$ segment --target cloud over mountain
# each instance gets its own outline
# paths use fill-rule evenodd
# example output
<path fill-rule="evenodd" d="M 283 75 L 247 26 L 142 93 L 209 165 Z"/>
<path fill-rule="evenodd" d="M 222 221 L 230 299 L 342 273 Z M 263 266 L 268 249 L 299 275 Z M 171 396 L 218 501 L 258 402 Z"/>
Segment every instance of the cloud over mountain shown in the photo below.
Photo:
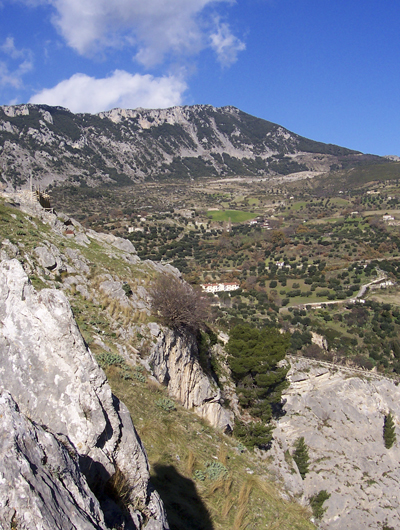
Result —
<path fill-rule="evenodd" d="M 138 107 L 149 108 L 162 108 L 181 104 L 183 94 L 186 89 L 185 82 L 174 76 L 156 77 L 149 75 L 132 74 L 121 70 L 115 70 L 109 77 L 98 79 L 79 73 L 75 74 L 70 78 L 59 83 L 53 88 L 43 90 L 30 99 L 30 103 L 45 103 L 49 105 L 66 107 L 73 112 L 87 112 L 94 113 L 118 107 L 123 108 L 134 108 Z"/>

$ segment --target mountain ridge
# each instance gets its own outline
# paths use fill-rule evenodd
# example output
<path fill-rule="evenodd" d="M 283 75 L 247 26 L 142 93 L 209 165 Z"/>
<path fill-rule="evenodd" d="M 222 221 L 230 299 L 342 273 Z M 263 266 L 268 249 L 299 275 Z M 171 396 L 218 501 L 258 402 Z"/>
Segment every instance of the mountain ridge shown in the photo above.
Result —
<path fill-rule="evenodd" d="M 51 184 L 64 183 L 94 187 L 101 185 L 120 186 L 150 180 L 174 178 L 190 180 L 202 177 L 254 176 L 262 178 L 279 175 L 308 172 L 312 175 L 359 164 L 385 161 L 381 157 L 369 155 L 331 144 L 325 144 L 302 137 L 277 124 L 250 115 L 232 106 L 217 108 L 210 105 L 177 106 L 164 109 L 114 109 L 96 114 L 75 114 L 61 107 L 41 105 L 0 106 L 0 179 L 8 189 L 17 189 L 27 185 L 31 174 L 37 186 L 45 187 Z"/>

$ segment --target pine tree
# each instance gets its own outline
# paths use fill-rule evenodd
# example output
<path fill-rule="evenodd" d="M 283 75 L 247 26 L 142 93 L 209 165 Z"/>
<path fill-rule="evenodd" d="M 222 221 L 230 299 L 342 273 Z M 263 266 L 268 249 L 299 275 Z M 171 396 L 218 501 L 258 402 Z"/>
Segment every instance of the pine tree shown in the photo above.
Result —
<path fill-rule="evenodd" d="M 305 476 L 309 469 L 309 461 L 308 448 L 305 442 L 304 437 L 301 437 L 296 440 L 295 445 L 295 450 L 293 454 L 293 458 L 298 468 L 300 475 L 304 481 Z"/>
<path fill-rule="evenodd" d="M 392 414 L 389 411 L 389 414 L 385 416 L 383 432 L 384 443 L 386 448 L 390 449 L 396 441 L 396 437 L 395 426 Z"/>
<path fill-rule="evenodd" d="M 288 371 L 288 365 L 282 365 L 281 361 L 285 358 L 286 351 L 289 346 L 290 338 L 289 334 L 281 334 L 278 329 L 272 328 L 259 329 L 248 324 L 244 324 L 235 327 L 231 331 L 227 349 L 229 354 L 228 361 L 236 387 L 240 405 L 252 416 L 260 420 L 246 423 L 236 422 L 234 432 L 246 446 L 253 447 L 268 448 L 272 438 L 272 427 L 270 423 L 273 416 L 278 416 L 281 409 L 282 395 L 283 390 L 288 386 L 286 375 Z"/>

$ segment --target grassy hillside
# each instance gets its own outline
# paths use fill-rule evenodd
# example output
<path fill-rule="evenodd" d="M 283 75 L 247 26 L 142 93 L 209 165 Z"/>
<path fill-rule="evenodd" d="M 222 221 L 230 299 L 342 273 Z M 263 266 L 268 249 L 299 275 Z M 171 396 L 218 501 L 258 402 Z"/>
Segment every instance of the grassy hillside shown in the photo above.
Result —
<path fill-rule="evenodd" d="M 125 370 L 120 367 L 112 366 L 105 369 L 107 376 L 114 392 L 128 407 L 137 430 L 144 443 L 151 465 L 152 482 L 164 501 L 172 530 L 237 530 L 266 528 L 279 530 L 294 529 L 298 530 L 315 528 L 309 519 L 312 512 L 296 503 L 284 500 L 280 486 L 268 470 L 268 457 L 264 462 L 243 448 L 235 439 L 217 432 L 200 419 L 170 400 L 166 395 L 163 388 L 151 380 L 125 380 Z M 167 411 L 174 405 L 174 410 Z"/>
<path fill-rule="evenodd" d="M 128 407 L 134 423 L 148 453 L 153 483 L 164 501 L 172 530 L 238 530 L 266 528 L 284 530 L 310 530 L 315 527 L 310 521 L 311 511 L 290 500 L 269 470 L 269 457 L 262 459 L 249 452 L 236 440 L 213 429 L 192 412 L 184 409 L 170 399 L 163 388 L 139 364 L 129 363 L 120 354 L 121 348 L 137 351 L 139 356 L 145 358 L 152 344 L 151 336 L 146 336 L 146 325 L 151 317 L 144 311 L 133 311 L 102 295 L 99 289 L 100 278 L 107 274 L 115 280 L 126 282 L 134 292 L 147 287 L 155 272 L 146 262 L 128 263 L 117 248 L 93 239 L 87 245 L 77 244 L 76 239 L 60 231 L 54 231 L 51 226 L 30 213 L 23 212 L 17 204 L 0 199 L 0 250 L 14 256 L 28 267 L 31 280 L 37 289 L 48 287 L 62 289 L 69 299 L 77 322 L 84 338 L 106 373 L 113 391 Z M 89 272 L 68 272 L 46 271 L 38 265 L 34 249 L 42 245 L 57 247 L 65 258 L 69 251 L 78 252 L 87 262 Z M 91 295 L 87 296 L 77 289 L 75 281 L 84 283 Z M 127 333 L 128 328 L 133 329 L 134 334 Z"/>

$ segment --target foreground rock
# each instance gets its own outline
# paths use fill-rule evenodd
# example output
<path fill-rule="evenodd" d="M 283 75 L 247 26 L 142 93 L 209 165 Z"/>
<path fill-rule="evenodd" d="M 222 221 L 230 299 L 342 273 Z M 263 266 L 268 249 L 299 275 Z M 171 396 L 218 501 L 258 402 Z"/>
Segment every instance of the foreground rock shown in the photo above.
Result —
<path fill-rule="evenodd" d="M 103 514 L 98 501 L 89 487 L 79 468 L 77 456 L 71 445 L 33 422 L 20 413 L 16 404 L 9 393 L 3 391 L 0 395 L 0 462 L 0 469 L 2 480 L 0 480 L 0 528 L 34 529 L 53 530 L 57 528 L 78 528 L 82 530 L 106 530 Z"/>
<path fill-rule="evenodd" d="M 280 420 L 274 434 L 275 441 L 272 450 L 275 469 L 283 478 L 288 489 L 295 495 L 302 495 L 304 501 L 323 489 L 331 496 L 323 505 L 326 510 L 320 528 L 332 530 L 371 528 L 400 528 L 400 433 L 398 427 L 400 415 L 400 389 L 394 382 L 368 374 L 358 377 L 340 370 L 335 372 L 304 360 L 294 364 L 290 373 L 292 383 L 286 394 L 285 416 Z M 293 453 L 294 440 L 303 435 L 310 454 L 310 470 L 303 481 L 287 453 Z M 385 448 L 383 437 L 384 417 L 391 410 L 395 420 L 398 442 L 390 449 Z"/>
<path fill-rule="evenodd" d="M 113 396 L 104 374 L 87 348 L 75 323 L 68 301 L 61 291 L 46 289 L 36 292 L 30 284 L 22 267 L 16 259 L 0 263 L 0 349 L 2 356 L 0 375 L 0 387 L 10 392 L 23 414 L 52 432 L 65 435 L 78 454 L 80 467 L 89 485 L 101 502 L 107 524 L 126 524 L 125 528 L 145 528 L 149 530 L 160 530 L 168 527 L 162 505 L 157 493 L 153 491 L 149 483 L 149 473 L 147 457 L 133 426 L 127 408 Z M 113 499 L 112 486 L 116 477 L 122 477 L 129 492 L 124 515 Z M 72 528 L 67 525 L 59 528 Z"/>

